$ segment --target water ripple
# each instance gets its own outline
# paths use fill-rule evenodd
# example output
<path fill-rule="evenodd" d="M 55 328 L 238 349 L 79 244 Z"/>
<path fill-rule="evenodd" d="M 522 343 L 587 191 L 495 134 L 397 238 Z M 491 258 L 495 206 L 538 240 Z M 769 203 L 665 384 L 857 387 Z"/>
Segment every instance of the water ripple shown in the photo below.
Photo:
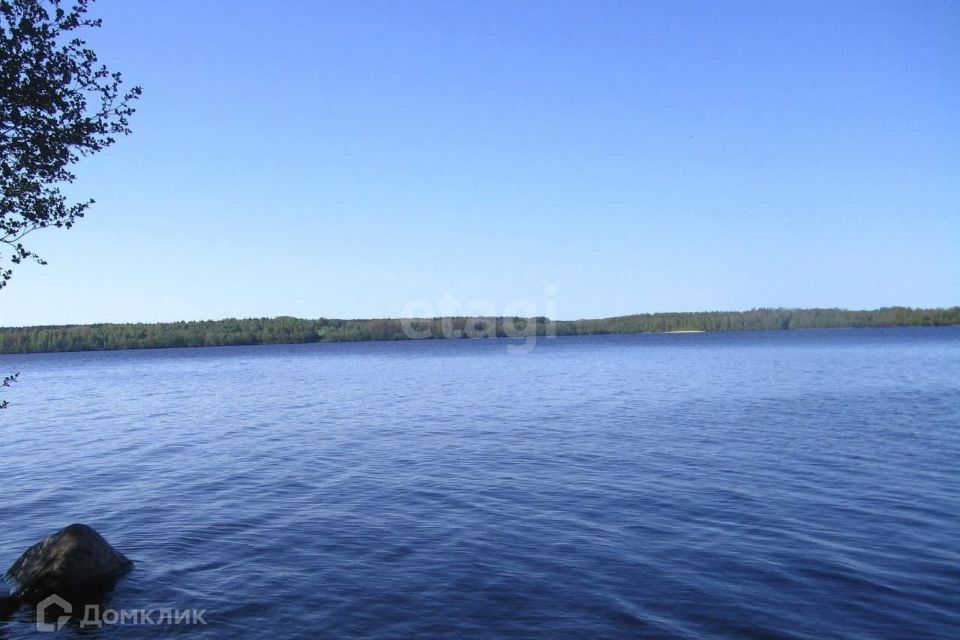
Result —
<path fill-rule="evenodd" d="M 84 632 L 85 636 L 149 637 L 418 638 L 953 638 L 960 630 L 960 473 L 960 328 L 666 336 L 604 336 L 544 341 L 527 356 L 510 356 L 501 341 L 340 344 L 3 357 L 8 367 L 23 372 L 3 419 L 0 561 L 8 566 L 25 547 L 72 520 L 95 526 L 138 563 L 108 601 L 113 608 L 205 608 L 209 625 L 116 627 Z M 0 624 L 0 639 L 39 638 L 30 610 Z"/>

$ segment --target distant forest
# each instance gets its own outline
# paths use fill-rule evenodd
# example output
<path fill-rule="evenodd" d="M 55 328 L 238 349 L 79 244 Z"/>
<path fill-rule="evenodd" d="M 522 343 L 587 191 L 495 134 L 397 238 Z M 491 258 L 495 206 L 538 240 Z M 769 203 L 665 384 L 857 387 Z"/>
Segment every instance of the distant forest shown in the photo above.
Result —
<path fill-rule="evenodd" d="M 411 339 L 418 338 L 501 337 L 523 335 L 582 335 L 685 331 L 740 331 L 960 325 L 960 307 L 937 309 L 915 309 L 904 307 L 890 307 L 873 310 L 758 308 L 741 312 L 691 312 L 640 314 L 608 318 L 552 322 L 546 318 L 468 318 L 464 317 L 421 319 L 301 319 L 288 317 L 157 323 L 102 324 L 0 328 L 0 354 L 218 346 Z"/>

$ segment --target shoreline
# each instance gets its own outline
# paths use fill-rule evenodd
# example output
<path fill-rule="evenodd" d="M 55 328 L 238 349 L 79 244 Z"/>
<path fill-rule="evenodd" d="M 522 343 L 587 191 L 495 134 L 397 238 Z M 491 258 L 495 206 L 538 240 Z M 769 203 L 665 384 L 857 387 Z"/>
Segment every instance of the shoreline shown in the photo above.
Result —
<path fill-rule="evenodd" d="M 733 334 L 800 333 L 820 331 L 837 331 L 841 330 L 856 331 L 903 329 L 947 329 L 953 327 L 960 327 L 960 323 L 937 325 L 906 325 L 855 327 L 848 326 L 832 327 L 815 327 L 791 329 L 763 329 L 706 331 L 701 330 L 651 331 L 619 332 L 571 333 L 551 335 L 523 336 L 490 336 L 471 338 L 464 336 L 447 338 L 443 337 L 363 339 L 351 340 L 320 340 L 289 342 L 270 342 L 212 345 L 179 345 L 145 346 L 87 349 L 71 349 L 23 352 L 8 352 L 0 351 L 0 358 L 36 355 L 54 355 L 70 353 L 113 353 L 125 351 L 154 351 L 198 349 L 225 349 L 249 347 L 292 347 L 312 345 L 338 345 L 364 343 L 440 342 L 448 340 L 456 341 L 471 340 L 494 341 L 500 340 L 513 341 L 534 339 L 541 340 L 553 340 L 559 338 L 674 335 L 693 334 Z"/>
<path fill-rule="evenodd" d="M 717 311 L 638 314 L 605 318 L 570 320 L 552 320 L 547 317 L 463 317 L 349 319 L 277 317 L 170 322 L 13 327 L 0 327 L 0 354 L 46 353 L 291 344 L 473 338 L 513 338 L 528 339 L 535 337 L 622 334 L 654 334 L 675 335 L 724 332 L 789 331 L 817 329 L 947 326 L 960 324 L 960 306 L 948 308 L 917 309 L 905 307 L 889 307 L 871 310 L 821 309 L 753 309 L 746 311 Z"/>

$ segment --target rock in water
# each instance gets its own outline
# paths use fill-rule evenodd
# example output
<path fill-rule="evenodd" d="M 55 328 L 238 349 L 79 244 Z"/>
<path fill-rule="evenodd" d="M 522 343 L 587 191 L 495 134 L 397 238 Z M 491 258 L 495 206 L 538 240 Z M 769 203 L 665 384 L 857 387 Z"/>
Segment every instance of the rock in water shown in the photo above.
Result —
<path fill-rule="evenodd" d="M 52 594 L 63 596 L 82 595 L 109 590 L 117 580 L 132 568 L 133 563 L 113 547 L 98 533 L 90 527 L 82 524 L 72 524 L 29 548 L 7 571 L 6 575 L 15 581 L 19 588 L 16 595 L 29 599 L 43 598 Z"/>
<path fill-rule="evenodd" d="M 0 621 L 5 619 L 16 610 L 18 603 L 17 599 L 10 596 L 2 585 L 0 585 Z"/>

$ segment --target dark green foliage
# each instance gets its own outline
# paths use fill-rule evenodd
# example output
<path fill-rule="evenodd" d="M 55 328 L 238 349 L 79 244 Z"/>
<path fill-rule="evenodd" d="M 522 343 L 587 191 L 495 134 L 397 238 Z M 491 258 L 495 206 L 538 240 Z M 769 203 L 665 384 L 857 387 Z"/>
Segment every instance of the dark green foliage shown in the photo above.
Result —
<path fill-rule="evenodd" d="M 758 309 L 742 312 L 710 312 L 642 314 L 603 319 L 550 322 L 547 318 L 434 318 L 410 320 L 392 319 L 353 320 L 321 319 L 310 320 L 288 317 L 146 324 L 109 324 L 0 328 L 0 353 L 16 353 L 217 346 L 409 339 L 413 336 L 428 338 L 456 338 L 482 334 L 482 324 L 490 329 L 486 334 L 502 337 L 509 335 L 576 335 L 694 330 L 711 331 L 736 331 L 852 327 L 937 326 L 960 324 L 960 307 L 941 309 L 917 309 L 893 307 L 867 311 L 852 311 L 840 309 Z"/>
<path fill-rule="evenodd" d="M 48 227 L 71 228 L 94 201 L 69 202 L 60 189 L 75 180 L 70 167 L 83 156 L 95 154 L 114 143 L 114 136 L 129 134 L 128 118 L 135 112 L 131 105 L 141 94 L 139 86 L 123 92 L 121 76 L 99 64 L 97 56 L 74 32 L 100 26 L 100 21 L 86 18 L 88 0 L 77 0 L 67 9 L 57 0 L 0 0 L 0 242 L 6 251 L 0 253 L 0 289 L 10 280 L 13 266 L 30 257 L 42 264 L 43 260 L 23 245 L 22 238 L 33 231 Z"/>
<path fill-rule="evenodd" d="M 856 311 L 836 308 L 792 309 L 757 309 L 741 312 L 697 312 L 642 314 L 594 320 L 581 320 L 557 323 L 557 335 L 628 333 L 658 331 L 735 331 L 831 328 L 852 328 L 906 326 L 938 326 L 960 324 L 960 307 L 936 309 L 914 309 L 906 307 L 887 307 L 874 310 Z"/>

